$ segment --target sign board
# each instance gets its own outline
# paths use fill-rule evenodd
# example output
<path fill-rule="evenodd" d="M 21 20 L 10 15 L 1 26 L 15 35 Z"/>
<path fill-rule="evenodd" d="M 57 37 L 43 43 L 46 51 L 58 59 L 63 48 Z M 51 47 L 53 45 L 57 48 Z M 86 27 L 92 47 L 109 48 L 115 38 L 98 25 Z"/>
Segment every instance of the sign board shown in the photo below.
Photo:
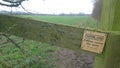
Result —
<path fill-rule="evenodd" d="M 98 32 L 86 30 L 84 30 L 84 33 L 81 45 L 81 48 L 84 50 L 91 51 L 92 52 L 101 54 L 102 52 L 106 41 L 107 33 Z"/>

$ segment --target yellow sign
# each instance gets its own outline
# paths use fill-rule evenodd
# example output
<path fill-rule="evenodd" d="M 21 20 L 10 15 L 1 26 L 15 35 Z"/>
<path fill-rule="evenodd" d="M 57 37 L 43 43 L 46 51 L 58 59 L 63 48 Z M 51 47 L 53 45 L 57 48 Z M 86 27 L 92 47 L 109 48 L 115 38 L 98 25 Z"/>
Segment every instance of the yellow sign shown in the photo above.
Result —
<path fill-rule="evenodd" d="M 105 43 L 107 35 L 106 33 L 98 32 L 91 31 L 85 30 L 84 33 L 81 45 L 81 47 L 84 51 L 85 50 L 97 53 L 100 53 L 98 54 L 102 53 Z"/>

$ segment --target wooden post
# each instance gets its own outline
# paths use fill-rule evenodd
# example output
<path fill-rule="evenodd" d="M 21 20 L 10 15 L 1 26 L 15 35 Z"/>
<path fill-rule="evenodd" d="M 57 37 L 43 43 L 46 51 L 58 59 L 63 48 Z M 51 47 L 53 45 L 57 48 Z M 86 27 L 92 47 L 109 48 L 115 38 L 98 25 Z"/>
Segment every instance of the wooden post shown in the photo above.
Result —
<path fill-rule="evenodd" d="M 94 68 L 120 68 L 120 50 L 119 52 L 120 48 L 120 0 L 104 0 L 103 3 L 103 8 L 101 22 L 101 29 L 104 31 L 108 31 L 106 32 L 110 31 L 110 32 L 107 39 L 105 48 L 103 54 L 99 55 L 96 55 L 94 66 Z"/>
<path fill-rule="evenodd" d="M 109 34 L 106 42 L 106 46 L 105 46 L 103 54 L 96 55 L 94 66 L 94 68 L 120 68 L 120 50 L 119 52 L 120 48 L 120 41 L 119 43 L 120 38 L 120 34 L 110 33 L 112 34 Z"/>
<path fill-rule="evenodd" d="M 101 25 L 101 29 L 107 31 L 120 31 L 120 26 L 119 28 L 120 22 L 120 6 L 119 8 L 120 4 L 120 0 L 103 0 L 103 7 L 102 12 Z"/>

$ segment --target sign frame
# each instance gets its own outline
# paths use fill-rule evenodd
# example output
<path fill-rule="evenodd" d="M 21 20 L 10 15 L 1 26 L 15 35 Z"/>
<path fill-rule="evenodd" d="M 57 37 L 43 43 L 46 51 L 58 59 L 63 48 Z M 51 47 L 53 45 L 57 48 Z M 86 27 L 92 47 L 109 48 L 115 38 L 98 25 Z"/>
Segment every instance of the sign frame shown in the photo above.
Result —
<path fill-rule="evenodd" d="M 106 41 L 107 37 L 108 34 L 103 32 L 94 31 L 90 30 L 84 30 L 83 38 L 82 41 L 81 45 L 81 49 L 92 52 L 100 54 L 103 52 Z"/>

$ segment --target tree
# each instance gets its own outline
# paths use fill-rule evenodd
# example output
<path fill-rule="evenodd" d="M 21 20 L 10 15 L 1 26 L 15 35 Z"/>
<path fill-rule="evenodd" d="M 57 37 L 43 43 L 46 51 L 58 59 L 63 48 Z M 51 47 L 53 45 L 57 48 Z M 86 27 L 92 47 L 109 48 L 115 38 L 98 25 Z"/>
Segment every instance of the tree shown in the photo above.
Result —
<path fill-rule="evenodd" d="M 0 2 L 0 6 L 1 5 L 9 7 L 19 7 L 17 6 L 21 5 L 22 2 L 26 0 L 1 0 L 7 3 L 4 3 Z"/>
<path fill-rule="evenodd" d="M 0 6 L 1 5 L 9 7 L 16 7 L 21 6 L 23 10 L 27 12 L 28 13 L 32 14 L 32 13 L 28 11 L 22 6 L 22 2 L 24 1 L 28 1 L 26 0 L 1 0 L 4 2 L 0 2 Z M 12 14 L 12 9 L 11 12 Z"/>
<path fill-rule="evenodd" d="M 101 18 L 102 9 L 103 1 L 104 0 L 93 0 L 94 4 L 94 8 L 92 14 L 93 18 L 99 22 L 100 22 Z"/>

